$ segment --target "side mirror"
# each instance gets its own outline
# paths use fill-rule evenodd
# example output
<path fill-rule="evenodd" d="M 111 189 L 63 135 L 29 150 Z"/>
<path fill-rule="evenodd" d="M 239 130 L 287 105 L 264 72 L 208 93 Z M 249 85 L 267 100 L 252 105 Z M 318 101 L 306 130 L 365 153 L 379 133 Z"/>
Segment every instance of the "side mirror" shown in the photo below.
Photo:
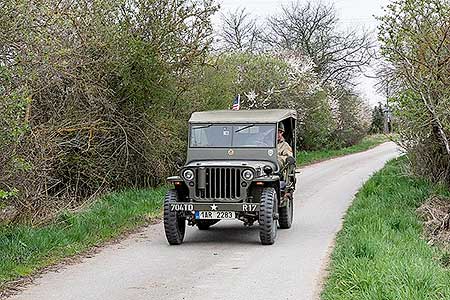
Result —
<path fill-rule="evenodd" d="M 294 157 L 290 156 L 289 155 L 286 159 L 286 164 L 291 166 L 295 166 L 296 165 L 296 161 Z"/>

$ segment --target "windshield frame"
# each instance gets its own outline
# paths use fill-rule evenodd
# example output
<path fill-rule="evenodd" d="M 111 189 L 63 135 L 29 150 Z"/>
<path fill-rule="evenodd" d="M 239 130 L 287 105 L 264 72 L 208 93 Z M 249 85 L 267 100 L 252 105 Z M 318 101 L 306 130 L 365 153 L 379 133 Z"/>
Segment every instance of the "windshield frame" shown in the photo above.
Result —
<path fill-rule="evenodd" d="M 277 128 L 277 124 L 273 123 L 210 123 L 204 122 L 206 123 L 189 123 L 188 144 L 188 149 L 227 149 L 231 148 L 236 149 L 273 149 L 277 147 L 277 136 L 276 132 Z M 218 126 L 229 126 L 233 128 L 236 126 L 266 126 L 270 125 L 274 127 L 274 137 L 273 146 L 265 146 L 267 147 L 259 146 L 246 146 L 248 147 L 236 146 L 192 146 L 192 126 L 201 126 L 203 125 Z M 235 135 L 234 128 L 233 130 L 231 140 L 231 144 L 233 143 L 234 133 Z"/>

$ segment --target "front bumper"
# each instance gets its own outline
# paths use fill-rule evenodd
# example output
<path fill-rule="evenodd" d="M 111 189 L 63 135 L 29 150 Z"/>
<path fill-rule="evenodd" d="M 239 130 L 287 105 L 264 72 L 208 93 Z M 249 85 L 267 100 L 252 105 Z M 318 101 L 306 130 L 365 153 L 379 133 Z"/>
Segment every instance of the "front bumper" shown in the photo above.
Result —
<path fill-rule="evenodd" d="M 197 211 L 227 211 L 248 212 L 259 212 L 259 208 L 260 204 L 258 203 L 198 203 L 191 203 L 193 202 L 185 203 L 179 202 L 177 203 L 171 203 L 170 206 L 171 211 L 186 211 L 190 212 Z"/>

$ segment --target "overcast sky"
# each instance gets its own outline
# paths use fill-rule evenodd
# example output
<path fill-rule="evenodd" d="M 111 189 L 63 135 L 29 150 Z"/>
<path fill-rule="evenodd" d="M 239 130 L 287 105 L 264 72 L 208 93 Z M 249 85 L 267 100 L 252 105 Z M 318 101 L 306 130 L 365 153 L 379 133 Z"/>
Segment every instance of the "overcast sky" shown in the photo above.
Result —
<path fill-rule="evenodd" d="M 329 0 L 324 2 L 334 4 L 343 27 L 350 27 L 365 28 L 376 32 L 377 22 L 373 15 L 380 16 L 383 14 L 383 9 L 389 2 L 389 0 Z M 287 5 L 293 1 L 285 0 L 216 0 L 221 6 L 220 12 L 234 11 L 239 8 L 245 8 L 247 12 L 256 17 L 264 18 L 279 12 L 282 5 Z M 374 105 L 379 101 L 385 102 L 385 98 L 381 95 L 377 94 L 374 87 L 376 80 L 367 78 L 362 78 L 358 80 L 359 82 L 358 89 L 369 102 Z M 217 27 L 220 23 L 220 14 L 216 14 L 213 22 Z M 300 3 L 305 0 L 299 0 Z"/>

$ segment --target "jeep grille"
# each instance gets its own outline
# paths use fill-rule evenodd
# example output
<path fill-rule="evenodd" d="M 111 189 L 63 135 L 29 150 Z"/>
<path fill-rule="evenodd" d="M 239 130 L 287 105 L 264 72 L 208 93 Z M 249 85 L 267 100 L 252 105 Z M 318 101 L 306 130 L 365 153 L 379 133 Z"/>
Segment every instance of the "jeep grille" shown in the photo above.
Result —
<path fill-rule="evenodd" d="M 239 199 L 241 196 L 241 169 L 237 168 L 223 167 L 204 167 L 205 181 L 205 188 L 199 188 L 199 176 L 202 176 L 199 168 L 195 169 L 196 177 L 195 197 L 201 199 L 220 199 L 224 200 L 229 199 Z"/>

